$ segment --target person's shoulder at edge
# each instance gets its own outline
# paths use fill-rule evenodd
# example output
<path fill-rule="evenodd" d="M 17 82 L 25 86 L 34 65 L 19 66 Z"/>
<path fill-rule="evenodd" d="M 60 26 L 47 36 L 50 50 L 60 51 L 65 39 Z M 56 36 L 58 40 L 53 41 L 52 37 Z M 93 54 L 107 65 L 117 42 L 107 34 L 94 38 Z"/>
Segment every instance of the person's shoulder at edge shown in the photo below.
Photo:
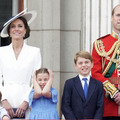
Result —
<path fill-rule="evenodd" d="M 77 76 L 67 79 L 65 82 L 69 82 L 70 83 L 74 82 L 74 80 L 78 77 L 79 78 L 78 74 Z"/>
<path fill-rule="evenodd" d="M 0 49 L 5 49 L 9 47 L 10 46 L 12 45 L 10 44 L 5 46 L 0 46 Z"/>
<path fill-rule="evenodd" d="M 39 53 L 40 52 L 40 48 L 33 46 L 32 46 L 25 44 L 25 45 L 27 49 L 28 50 L 32 53 Z"/>
<path fill-rule="evenodd" d="M 29 45 L 25 43 L 24 44 L 25 46 L 31 49 L 36 49 L 34 50 L 39 49 L 40 49 L 40 48 L 30 45 Z"/>
<path fill-rule="evenodd" d="M 91 76 L 92 80 L 94 80 L 96 83 L 101 84 L 102 84 L 102 82 L 92 77 Z"/>
<path fill-rule="evenodd" d="M 7 49 L 10 49 L 11 44 L 10 44 L 6 46 L 0 46 L 0 55 L 4 55 L 6 52 L 7 54 L 9 50 Z"/>
<path fill-rule="evenodd" d="M 111 35 L 109 34 L 106 35 L 101 37 L 96 40 L 100 40 L 105 38 Z"/>

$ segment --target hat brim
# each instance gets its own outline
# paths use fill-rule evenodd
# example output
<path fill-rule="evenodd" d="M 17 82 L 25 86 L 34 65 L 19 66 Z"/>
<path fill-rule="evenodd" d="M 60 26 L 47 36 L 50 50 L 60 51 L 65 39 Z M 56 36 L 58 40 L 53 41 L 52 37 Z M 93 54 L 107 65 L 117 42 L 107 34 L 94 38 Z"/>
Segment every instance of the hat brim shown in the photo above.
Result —
<path fill-rule="evenodd" d="M 0 36 L 4 38 L 5 37 L 9 37 L 7 30 L 9 25 L 11 25 L 9 24 L 15 20 L 20 17 L 24 17 L 26 20 L 28 24 L 28 25 L 36 18 L 37 14 L 37 12 L 36 11 L 32 11 L 23 13 L 25 11 L 22 11 L 22 12 L 13 17 L 4 24 L 4 28 L 2 29 L 1 34 Z"/>

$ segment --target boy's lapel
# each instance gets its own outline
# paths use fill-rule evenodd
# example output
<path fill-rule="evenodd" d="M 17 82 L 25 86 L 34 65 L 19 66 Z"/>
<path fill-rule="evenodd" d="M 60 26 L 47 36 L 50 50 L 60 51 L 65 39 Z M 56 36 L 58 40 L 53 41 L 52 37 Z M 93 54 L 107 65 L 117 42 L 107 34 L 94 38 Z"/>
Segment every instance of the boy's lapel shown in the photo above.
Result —
<path fill-rule="evenodd" d="M 79 76 L 76 76 L 75 81 L 75 87 L 77 91 L 81 98 L 85 101 L 84 91 L 83 90 L 82 85 L 80 81 Z"/>
<path fill-rule="evenodd" d="M 87 95 L 87 99 L 86 104 L 88 102 L 92 95 L 95 89 L 96 85 L 95 83 L 96 83 L 90 76 L 90 81 L 88 91 Z"/>

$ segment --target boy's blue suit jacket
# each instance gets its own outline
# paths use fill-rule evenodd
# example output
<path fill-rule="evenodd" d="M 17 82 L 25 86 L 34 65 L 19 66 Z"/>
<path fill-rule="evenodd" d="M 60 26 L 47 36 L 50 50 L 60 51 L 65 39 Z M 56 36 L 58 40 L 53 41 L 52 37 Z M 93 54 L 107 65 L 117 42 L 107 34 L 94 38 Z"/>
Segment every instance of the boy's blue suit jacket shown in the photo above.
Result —
<path fill-rule="evenodd" d="M 85 99 L 84 93 L 81 82 L 78 75 L 75 77 L 70 79 L 65 82 L 65 84 L 63 92 L 61 108 L 63 114 L 66 119 L 102 119 L 103 114 L 104 110 L 104 93 L 103 84 L 99 81 L 91 77 L 90 76 L 90 81 L 88 90 L 87 99 Z"/>

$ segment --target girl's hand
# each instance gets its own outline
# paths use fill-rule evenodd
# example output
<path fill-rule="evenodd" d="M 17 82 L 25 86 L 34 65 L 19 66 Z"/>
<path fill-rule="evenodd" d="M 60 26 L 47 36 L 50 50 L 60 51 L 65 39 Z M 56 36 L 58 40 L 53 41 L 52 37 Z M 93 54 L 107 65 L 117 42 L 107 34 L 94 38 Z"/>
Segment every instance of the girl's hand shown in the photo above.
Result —
<path fill-rule="evenodd" d="M 34 93 L 34 97 L 35 99 L 41 97 L 42 93 L 41 92 L 41 88 L 37 82 L 36 70 L 33 75 L 33 81 Z"/>
<path fill-rule="evenodd" d="M 51 80 L 53 82 L 54 77 L 53 72 L 49 69 L 48 68 L 49 76 L 49 80 Z"/>
<path fill-rule="evenodd" d="M 48 68 L 49 75 L 49 79 L 47 83 L 43 89 L 42 91 L 42 95 L 48 98 L 51 98 L 51 94 L 50 90 L 52 86 L 53 80 L 53 72 L 49 69 Z"/>

